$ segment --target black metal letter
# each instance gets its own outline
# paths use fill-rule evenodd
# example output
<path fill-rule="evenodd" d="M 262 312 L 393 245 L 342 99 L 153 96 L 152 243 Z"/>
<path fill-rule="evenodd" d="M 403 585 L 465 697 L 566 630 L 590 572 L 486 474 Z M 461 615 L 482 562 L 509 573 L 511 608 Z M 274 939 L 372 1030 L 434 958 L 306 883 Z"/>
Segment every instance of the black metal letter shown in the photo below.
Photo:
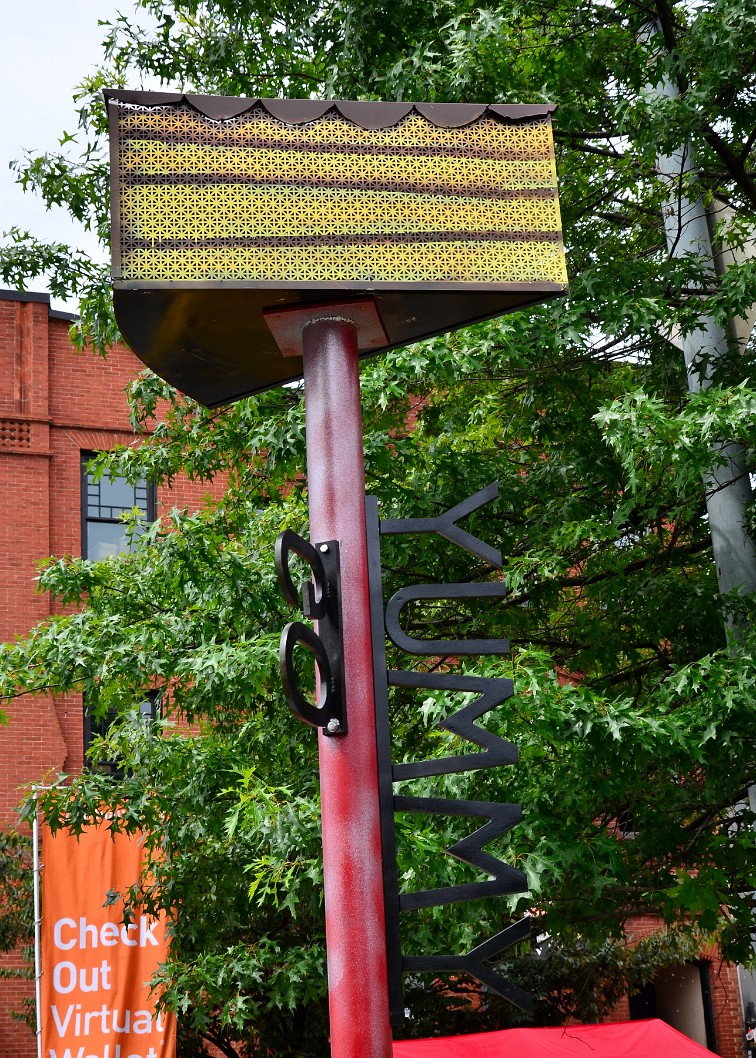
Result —
<path fill-rule="evenodd" d="M 333 702 L 333 675 L 322 639 L 311 629 L 299 622 L 286 624 L 282 634 L 279 653 L 279 664 L 284 691 L 290 708 L 301 720 L 313 726 L 324 727 L 332 715 L 327 706 Z M 313 653 L 319 674 L 319 693 L 317 705 L 313 705 L 299 691 L 293 665 L 293 652 L 297 642 Z"/>
<path fill-rule="evenodd" d="M 527 875 L 482 850 L 485 844 L 506 832 L 522 820 L 521 806 L 517 804 L 400 796 L 395 796 L 394 801 L 396 811 L 403 811 L 488 818 L 489 822 L 446 850 L 448 854 L 492 876 L 490 880 L 459 884 L 431 890 L 399 894 L 399 910 L 408 910 L 483 898 L 500 894 L 527 891 Z"/>
<path fill-rule="evenodd" d="M 510 679 L 389 670 L 388 685 L 395 686 L 473 692 L 480 695 L 477 699 L 440 722 L 438 726 L 484 748 L 484 752 L 459 755 L 416 762 L 393 765 L 393 782 L 397 781 L 516 763 L 518 759 L 518 749 L 510 742 L 476 725 L 474 721 L 513 695 L 513 683 Z"/>
<path fill-rule="evenodd" d="M 511 946 L 528 938 L 531 931 L 530 920 L 526 918 L 511 925 L 491 938 L 477 946 L 465 956 L 414 956 L 402 958 L 403 970 L 407 972 L 445 972 L 464 971 L 501 996 L 527 1012 L 532 1011 L 532 996 L 484 964 L 489 959 Z"/>
<path fill-rule="evenodd" d="M 319 618 L 325 614 L 328 600 L 328 582 L 321 555 L 313 545 L 291 530 L 285 530 L 278 535 L 275 545 L 275 563 L 282 593 L 287 602 L 294 607 L 300 608 L 305 616 Z M 315 583 L 304 581 L 300 587 L 302 602 L 292 579 L 288 564 L 291 551 L 296 554 L 308 563 L 312 571 Z"/>
<path fill-rule="evenodd" d="M 343 678 L 343 655 L 340 600 L 339 547 L 337 540 L 313 545 L 290 530 L 286 530 L 277 537 L 275 552 L 277 570 L 283 596 L 293 606 L 300 608 L 305 616 L 317 619 L 317 632 L 298 622 L 288 624 L 283 631 L 279 653 L 279 665 L 287 701 L 293 712 L 306 723 L 322 728 L 326 735 L 341 735 L 347 732 Z M 297 642 L 314 654 L 319 676 L 319 689 L 317 706 L 305 698 L 298 688 L 293 663 L 293 653 Z M 289 556 L 292 552 L 304 559 L 311 568 L 314 582 L 301 583 L 301 601 L 289 569 Z"/>
<path fill-rule="evenodd" d="M 442 585 L 412 585 L 396 592 L 388 602 L 385 613 L 385 625 L 388 636 L 400 648 L 411 654 L 436 656 L 487 655 L 505 654 L 509 652 L 509 641 L 504 639 L 423 640 L 407 636 L 399 624 L 399 614 L 408 603 L 421 599 L 502 598 L 509 592 L 504 582 L 478 584 L 457 583 Z"/>
<path fill-rule="evenodd" d="M 432 518 L 400 519 L 383 519 L 380 524 L 381 535 L 435 532 L 461 547 L 495 568 L 500 569 L 502 565 L 501 552 L 456 526 L 456 521 L 470 514 L 498 496 L 498 482 L 495 482 L 464 500 L 442 515 Z"/>

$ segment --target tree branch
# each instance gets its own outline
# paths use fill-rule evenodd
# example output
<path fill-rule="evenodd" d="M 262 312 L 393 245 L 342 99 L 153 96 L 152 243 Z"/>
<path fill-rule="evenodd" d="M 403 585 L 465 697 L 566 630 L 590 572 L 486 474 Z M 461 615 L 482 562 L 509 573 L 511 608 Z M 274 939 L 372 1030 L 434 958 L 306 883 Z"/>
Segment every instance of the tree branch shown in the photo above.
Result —
<path fill-rule="evenodd" d="M 753 208 L 756 208 L 756 183 L 746 167 L 744 157 L 737 154 L 708 123 L 704 123 L 703 138 L 721 160 L 727 171 Z"/>

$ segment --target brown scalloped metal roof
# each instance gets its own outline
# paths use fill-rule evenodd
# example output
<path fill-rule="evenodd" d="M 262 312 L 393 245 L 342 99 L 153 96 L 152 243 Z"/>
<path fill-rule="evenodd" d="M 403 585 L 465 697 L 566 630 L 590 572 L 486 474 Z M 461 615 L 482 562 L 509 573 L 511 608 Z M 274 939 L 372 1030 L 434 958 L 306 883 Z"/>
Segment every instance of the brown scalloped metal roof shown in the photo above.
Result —
<path fill-rule="evenodd" d="M 460 127 L 473 123 L 488 112 L 504 120 L 517 121 L 544 116 L 556 110 L 556 104 L 513 104 L 441 103 L 249 98 L 197 95 L 189 93 L 165 92 L 148 92 L 125 90 L 104 90 L 106 100 L 113 99 L 123 103 L 152 107 L 173 105 L 184 102 L 212 120 L 227 120 L 261 106 L 273 117 L 288 124 L 300 124 L 316 120 L 332 110 L 365 129 L 375 130 L 396 125 L 413 110 L 438 127 Z"/>

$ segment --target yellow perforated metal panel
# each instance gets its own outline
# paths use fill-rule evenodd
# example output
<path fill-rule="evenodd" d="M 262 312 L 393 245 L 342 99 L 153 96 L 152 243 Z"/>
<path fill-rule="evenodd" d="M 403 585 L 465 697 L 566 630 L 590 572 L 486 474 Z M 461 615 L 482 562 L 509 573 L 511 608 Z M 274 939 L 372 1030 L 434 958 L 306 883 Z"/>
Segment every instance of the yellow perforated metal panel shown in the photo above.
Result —
<path fill-rule="evenodd" d="M 566 280 L 549 115 L 511 121 L 484 108 L 479 118 L 458 128 L 436 123 L 411 108 L 397 123 L 385 128 L 365 128 L 333 108 L 313 120 L 293 123 L 272 115 L 262 103 L 230 118 L 214 119 L 183 100 L 174 105 L 150 106 L 118 101 L 113 192 L 117 239 L 114 278 L 124 282 L 207 282 L 394 287 L 408 284 L 432 287 L 564 285 Z"/>
<path fill-rule="evenodd" d="M 457 104 L 254 99 L 106 90 L 110 125 L 114 308 L 122 335 L 144 363 L 182 390 L 212 407 L 296 379 L 303 373 L 298 340 L 278 345 L 284 323 L 334 312 L 355 320 L 359 353 L 366 356 L 543 302 L 567 292 L 550 121 L 551 105 Z"/>

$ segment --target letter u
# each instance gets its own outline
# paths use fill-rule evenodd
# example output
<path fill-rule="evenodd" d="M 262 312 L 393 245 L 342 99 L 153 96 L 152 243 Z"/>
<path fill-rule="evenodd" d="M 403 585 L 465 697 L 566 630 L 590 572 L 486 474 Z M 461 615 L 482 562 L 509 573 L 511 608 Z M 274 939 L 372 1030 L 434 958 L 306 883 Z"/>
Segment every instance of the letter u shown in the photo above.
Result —
<path fill-rule="evenodd" d="M 122 1025 L 118 1024 L 118 1016 L 120 1012 L 117 1008 L 112 1011 L 112 1024 L 114 1032 L 125 1033 L 130 1031 L 131 1019 L 131 1014 L 130 1010 L 125 1010 L 125 1023 Z"/>
<path fill-rule="evenodd" d="M 399 648 L 409 653 L 424 656 L 468 655 L 499 655 L 509 653 L 509 642 L 505 639 L 429 640 L 410 637 L 403 630 L 399 622 L 399 614 L 406 605 L 412 602 L 423 600 L 486 598 L 502 598 L 509 593 L 505 582 L 486 582 L 482 583 L 457 583 L 433 585 L 428 584 L 408 586 L 397 591 L 388 602 L 385 612 L 385 625 L 388 636 Z"/>

